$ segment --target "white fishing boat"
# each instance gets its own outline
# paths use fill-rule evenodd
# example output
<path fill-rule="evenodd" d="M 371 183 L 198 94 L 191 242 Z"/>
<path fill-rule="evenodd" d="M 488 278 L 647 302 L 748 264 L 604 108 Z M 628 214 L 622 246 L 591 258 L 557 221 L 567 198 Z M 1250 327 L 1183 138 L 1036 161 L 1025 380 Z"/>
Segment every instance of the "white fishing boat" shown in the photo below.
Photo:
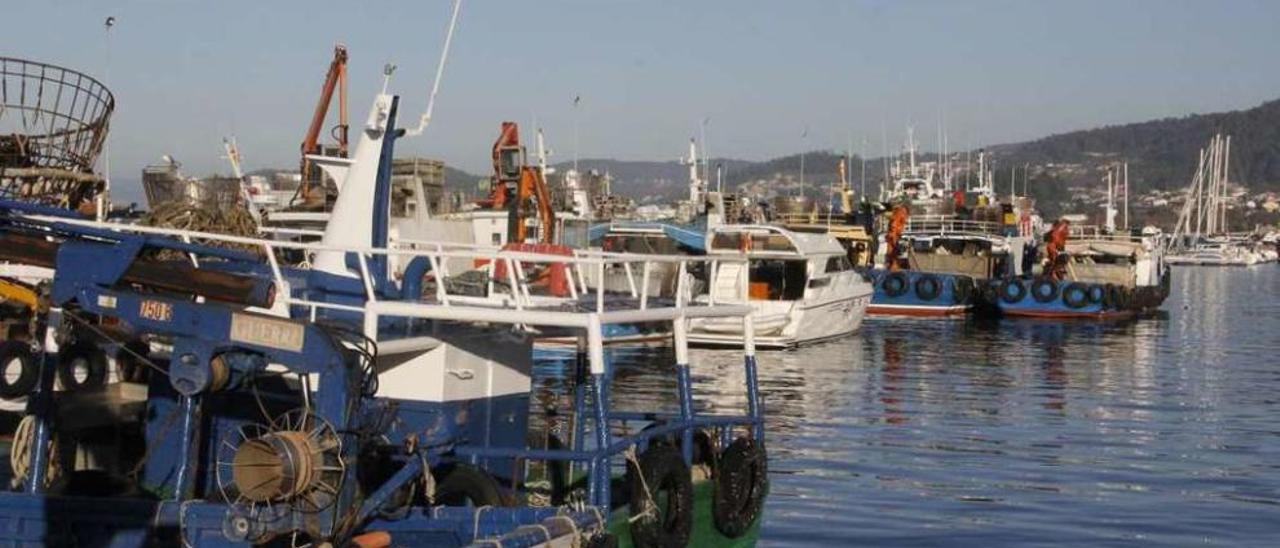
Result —
<path fill-rule="evenodd" d="M 800 234 L 776 226 L 758 225 L 725 225 L 709 230 L 707 237 L 707 251 L 710 256 L 737 259 L 745 257 L 748 263 L 713 263 L 709 274 L 710 288 L 704 299 L 714 302 L 739 303 L 745 294 L 752 311 L 756 346 L 764 348 L 786 348 L 850 334 L 860 326 L 874 289 L 860 274 L 854 270 L 845 250 L 835 238 L 826 234 Z M 690 321 L 689 341 L 705 345 L 737 345 L 743 342 L 742 322 L 734 323 L 714 318 L 703 318 Z"/>

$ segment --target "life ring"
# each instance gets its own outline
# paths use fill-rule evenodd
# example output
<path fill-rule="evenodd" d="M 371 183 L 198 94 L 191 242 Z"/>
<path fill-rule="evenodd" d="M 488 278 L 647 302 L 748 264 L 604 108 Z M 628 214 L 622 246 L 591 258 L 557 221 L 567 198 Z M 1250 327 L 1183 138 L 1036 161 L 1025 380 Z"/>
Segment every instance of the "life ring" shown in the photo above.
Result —
<path fill-rule="evenodd" d="M 20 341 L 11 340 L 0 343 L 0 398 L 7 399 L 14 399 L 28 395 L 36 385 L 39 377 L 38 365 L 30 348 L 27 344 Z"/>
<path fill-rule="evenodd" d="M 482 469 L 466 463 L 458 463 L 446 472 L 436 488 L 434 498 L 435 503 L 450 506 L 465 506 L 469 504 L 475 507 L 487 506 L 502 507 L 513 505 L 513 501 L 503 491 L 496 479 Z"/>
<path fill-rule="evenodd" d="M 1025 297 L 1027 292 L 1025 285 L 1018 279 L 1009 279 L 1002 282 L 999 288 L 999 297 L 1006 303 L 1011 304 L 1015 304 L 1022 301 Z"/>
<path fill-rule="evenodd" d="M 716 528 L 728 538 L 737 538 L 746 533 L 760 516 L 767 488 L 767 461 L 764 448 L 753 439 L 738 438 L 723 451 L 719 460 L 719 474 L 716 478 L 716 487 L 713 502 L 713 518 Z"/>
<path fill-rule="evenodd" d="M 69 391 L 77 391 L 105 385 L 107 379 L 108 365 L 105 353 L 94 344 L 87 342 L 78 342 L 62 348 L 58 354 L 57 377 L 63 388 Z M 78 377 L 83 373 L 83 378 Z"/>
<path fill-rule="evenodd" d="M 1060 292 L 1059 284 L 1055 280 L 1046 277 L 1042 277 L 1033 282 L 1031 289 L 1031 293 L 1034 299 L 1040 303 L 1048 303 L 1057 299 Z"/>
<path fill-rule="evenodd" d="M 1088 291 L 1084 284 L 1078 282 L 1074 282 L 1067 285 L 1062 291 L 1062 300 L 1067 307 L 1074 309 L 1080 309 L 1087 305 L 1089 301 Z"/>
<path fill-rule="evenodd" d="M 923 301 L 933 301 L 941 294 L 942 286 L 938 278 L 931 274 L 923 274 L 915 282 L 914 287 L 916 295 Z"/>
<path fill-rule="evenodd" d="M 1106 293 L 1105 288 L 1101 285 L 1094 284 L 1087 287 L 1087 292 L 1088 302 L 1091 304 L 1101 305 L 1103 301 Z"/>
<path fill-rule="evenodd" d="M 910 286 L 908 278 L 906 274 L 902 272 L 891 272 L 884 276 L 881 282 L 881 286 L 887 296 L 892 297 L 898 297 L 904 295 L 908 290 Z"/>
<path fill-rule="evenodd" d="M 974 290 L 974 284 L 973 279 L 967 276 L 954 276 L 952 282 L 952 292 L 953 302 L 959 304 L 968 304 L 972 298 Z"/>
<path fill-rule="evenodd" d="M 629 508 L 631 513 L 630 532 L 635 545 L 641 547 L 686 546 L 690 540 L 693 523 L 693 487 L 690 469 L 677 449 L 669 445 L 661 444 L 652 446 L 628 465 L 626 480 L 629 487 Z"/>

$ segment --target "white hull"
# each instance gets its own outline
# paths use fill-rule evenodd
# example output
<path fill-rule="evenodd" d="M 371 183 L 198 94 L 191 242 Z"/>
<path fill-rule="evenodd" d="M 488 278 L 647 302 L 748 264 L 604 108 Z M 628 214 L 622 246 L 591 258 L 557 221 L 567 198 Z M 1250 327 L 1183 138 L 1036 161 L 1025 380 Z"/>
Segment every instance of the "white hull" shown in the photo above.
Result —
<path fill-rule="evenodd" d="M 753 302 L 753 326 L 755 330 L 755 345 L 760 348 L 788 348 L 849 335 L 859 328 L 866 314 L 872 293 L 867 285 L 866 291 L 860 291 L 819 303 L 809 303 L 805 301 L 783 302 Z M 719 320 L 699 320 L 692 322 L 688 336 L 690 343 L 709 346 L 739 346 L 743 344 L 742 321 L 735 318 Z"/>

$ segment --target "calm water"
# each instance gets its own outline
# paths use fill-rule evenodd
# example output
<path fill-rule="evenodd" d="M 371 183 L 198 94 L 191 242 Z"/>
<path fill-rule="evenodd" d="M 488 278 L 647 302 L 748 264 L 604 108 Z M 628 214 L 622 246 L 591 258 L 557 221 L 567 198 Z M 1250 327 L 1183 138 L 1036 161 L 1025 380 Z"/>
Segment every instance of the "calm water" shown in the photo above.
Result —
<path fill-rule="evenodd" d="M 1269 265 L 1244 270 L 1176 269 L 1173 294 L 1159 317 L 1114 324 L 1005 321 L 986 325 L 960 322 L 871 320 L 853 337 L 796 351 L 761 353 L 760 376 L 768 408 L 771 488 L 761 546 L 866 545 L 1185 545 L 1280 546 L 1280 305 L 1280 267 Z M 710 350 L 694 352 L 696 385 L 703 410 L 742 406 L 740 362 L 736 355 Z M 663 401 L 675 386 L 635 365 L 621 371 L 618 384 Z"/>

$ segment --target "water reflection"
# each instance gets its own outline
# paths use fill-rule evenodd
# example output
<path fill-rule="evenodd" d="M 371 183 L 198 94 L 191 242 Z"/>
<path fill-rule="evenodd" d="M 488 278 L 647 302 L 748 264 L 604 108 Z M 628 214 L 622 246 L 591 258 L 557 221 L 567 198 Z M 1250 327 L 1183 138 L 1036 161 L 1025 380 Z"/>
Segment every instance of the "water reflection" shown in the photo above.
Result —
<path fill-rule="evenodd" d="M 1266 266 L 1240 270 L 1177 269 L 1165 314 L 1124 323 L 870 321 L 854 336 L 797 351 L 761 353 L 759 374 L 766 405 L 772 484 L 762 545 L 919 545 L 1128 544 L 1138 540 L 1160 544 L 1218 543 L 1268 545 L 1280 535 L 1280 423 L 1274 418 L 1280 398 L 1280 336 L 1280 268 Z M 692 353 L 698 408 L 714 411 L 743 409 L 742 362 L 737 353 L 703 350 Z M 653 351 L 621 357 L 615 389 L 636 399 L 626 405 L 675 408 L 675 387 L 668 356 Z"/>

